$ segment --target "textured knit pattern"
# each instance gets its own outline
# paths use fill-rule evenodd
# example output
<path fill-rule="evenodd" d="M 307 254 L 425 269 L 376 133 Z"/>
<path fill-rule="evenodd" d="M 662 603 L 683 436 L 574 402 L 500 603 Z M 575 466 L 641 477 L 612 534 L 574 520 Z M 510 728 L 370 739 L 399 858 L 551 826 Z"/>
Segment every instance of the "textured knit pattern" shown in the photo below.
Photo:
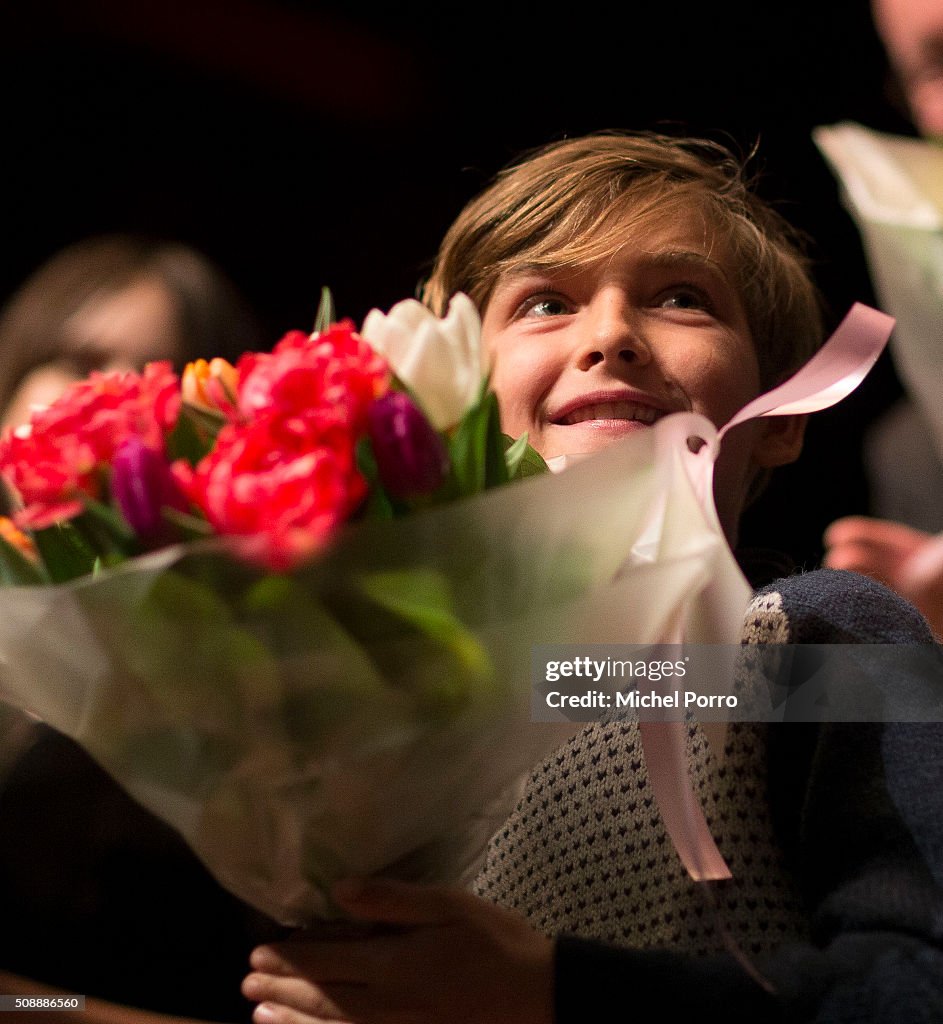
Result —
<path fill-rule="evenodd" d="M 664 936 L 658 949 L 606 944 L 564 933 L 556 943 L 554 1019 L 560 1024 L 630 1019 L 654 1004 L 661 1019 L 709 1024 L 752 1024 L 770 1020 L 808 1024 L 939 1024 L 943 1019 L 943 721 L 907 723 L 789 723 L 769 726 L 763 734 L 765 754 L 739 730 L 732 730 L 731 743 L 754 747 L 741 761 L 735 751 L 722 770 L 699 777 L 700 787 L 722 791 L 726 781 L 740 793 L 730 796 L 734 827 L 722 819 L 718 805 L 705 801 L 719 844 L 735 875 L 732 904 L 719 901 L 728 929 L 757 970 L 745 970 L 744 957 L 722 952 L 710 957 L 689 955 L 694 946 Z M 896 643 L 925 645 L 931 663 L 913 671 L 904 658 L 894 670 L 864 658 L 856 668 L 859 684 L 935 688 L 943 681 L 943 649 L 934 646 L 928 626 L 914 608 L 879 584 L 852 573 L 823 570 L 784 578 L 759 593 L 744 624 L 744 639 L 768 638 L 786 625 L 789 643 Z M 786 916 L 757 901 L 758 890 L 788 900 L 790 877 L 764 858 L 779 847 L 795 871 L 799 894 L 794 905 L 806 912 L 808 939 L 780 940 L 769 934 L 769 955 L 751 957 L 750 902 L 755 901 L 755 917 L 786 921 Z M 634 857 L 631 868 L 636 873 L 635 914 L 658 917 L 638 891 L 644 878 L 654 885 L 655 871 Z M 670 913 L 686 905 L 685 887 L 678 883 Z M 778 844 L 767 841 L 770 818 Z M 599 884 L 597 875 L 587 880 L 591 892 Z M 557 898 L 548 884 L 546 899 Z"/>
<path fill-rule="evenodd" d="M 699 724 L 688 724 L 687 751 L 691 776 L 712 833 L 734 876 L 732 880 L 711 887 L 717 909 L 710 907 L 704 886 L 692 881 L 679 860 L 655 804 L 641 748 L 637 721 L 590 725 L 540 765 L 532 775 L 519 805 L 491 842 L 486 863 L 474 886 L 477 894 L 523 913 L 537 928 L 550 935 L 566 933 L 632 948 L 667 947 L 699 957 L 725 948 L 725 932 L 746 952 L 757 956 L 806 933 L 799 898 L 775 840 L 765 783 L 767 757 L 765 725 L 740 724 L 729 727 L 724 762 L 719 768 Z M 745 617 L 743 637 L 746 642 L 783 642 L 788 636 L 788 625 L 778 593 L 756 596 Z"/>

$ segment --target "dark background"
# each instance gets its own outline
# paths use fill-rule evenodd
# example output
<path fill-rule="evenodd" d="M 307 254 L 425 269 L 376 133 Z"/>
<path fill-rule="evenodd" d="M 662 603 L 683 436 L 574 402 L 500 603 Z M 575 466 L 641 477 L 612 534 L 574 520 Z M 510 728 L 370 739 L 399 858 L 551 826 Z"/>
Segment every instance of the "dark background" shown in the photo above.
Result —
<path fill-rule="evenodd" d="M 219 263 L 255 307 L 273 341 L 289 327 L 311 328 L 321 285 L 331 286 L 340 313 L 360 321 L 370 306 L 384 306 L 413 293 L 451 219 L 496 170 L 525 148 L 565 136 L 605 128 L 680 128 L 727 142 L 743 153 L 757 144 L 761 193 L 815 240 L 812 251 L 833 327 L 854 300 L 875 302 L 856 230 L 841 206 L 834 180 L 810 140 L 811 127 L 850 118 L 890 132 L 912 130 L 887 88 L 886 63 L 865 2 L 707 3 L 690 0 L 610 5 L 582 2 L 554 12 L 544 5 L 485 2 L 450 8 L 428 2 L 377 8 L 330 3 L 247 0 L 40 0 L 21 11 L 8 4 L 0 15 L 3 169 L 0 299 L 10 294 L 36 266 L 60 247 L 88 234 L 117 230 L 148 232 L 189 242 Z M 745 540 L 784 547 L 809 567 L 820 556 L 820 531 L 836 515 L 865 509 L 867 496 L 858 453 L 862 430 L 900 391 L 886 356 L 871 377 L 841 408 L 816 416 L 803 460 L 780 476 L 746 520 Z"/>

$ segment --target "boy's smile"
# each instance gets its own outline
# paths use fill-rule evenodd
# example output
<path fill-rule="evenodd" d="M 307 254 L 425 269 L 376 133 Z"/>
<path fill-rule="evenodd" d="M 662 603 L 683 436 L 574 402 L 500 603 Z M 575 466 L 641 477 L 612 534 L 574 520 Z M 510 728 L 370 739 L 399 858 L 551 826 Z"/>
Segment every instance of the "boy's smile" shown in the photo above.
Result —
<path fill-rule="evenodd" d="M 649 426 L 666 413 L 666 409 L 649 395 L 636 389 L 628 388 L 618 388 L 588 393 L 566 403 L 560 408 L 549 412 L 549 420 L 556 425 L 570 426 L 580 423 L 589 423 L 593 428 L 620 432 L 635 427 Z"/>
<path fill-rule="evenodd" d="M 720 427 L 760 391 L 760 372 L 746 314 L 736 287 L 732 258 L 695 208 L 666 223 L 639 226 L 614 255 L 578 268 L 522 268 L 500 278 L 483 317 L 483 340 L 493 355 L 492 384 L 500 402 L 503 429 L 514 438 L 525 432 L 544 458 L 593 452 L 634 431 L 646 429 L 661 417 L 677 411 L 698 411 Z M 725 440 L 715 479 L 718 513 L 732 536 L 755 467 L 770 463 L 755 457 L 763 428 L 750 424 L 735 429 Z"/>

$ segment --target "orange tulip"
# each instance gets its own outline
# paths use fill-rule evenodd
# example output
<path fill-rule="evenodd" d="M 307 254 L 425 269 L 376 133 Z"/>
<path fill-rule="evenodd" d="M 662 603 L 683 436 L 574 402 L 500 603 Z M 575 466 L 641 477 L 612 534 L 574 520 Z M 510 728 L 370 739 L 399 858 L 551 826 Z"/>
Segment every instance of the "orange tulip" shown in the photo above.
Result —
<path fill-rule="evenodd" d="M 38 553 L 33 542 L 30 537 L 15 526 L 11 519 L 5 516 L 0 516 L 0 538 L 18 550 L 24 557 L 33 562 L 38 562 Z"/>
<path fill-rule="evenodd" d="M 231 417 L 236 411 L 238 379 L 237 370 L 226 360 L 218 357 L 208 361 L 199 359 L 186 365 L 182 379 L 182 397 L 184 402 L 202 410 Z"/>

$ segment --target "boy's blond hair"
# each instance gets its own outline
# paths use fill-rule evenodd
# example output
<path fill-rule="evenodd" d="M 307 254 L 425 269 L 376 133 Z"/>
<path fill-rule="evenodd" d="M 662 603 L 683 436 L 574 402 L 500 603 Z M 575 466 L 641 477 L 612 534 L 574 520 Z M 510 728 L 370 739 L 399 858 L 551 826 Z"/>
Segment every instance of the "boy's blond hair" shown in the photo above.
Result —
<path fill-rule="evenodd" d="M 706 140 L 673 138 L 651 133 L 628 134 L 604 132 L 548 145 L 499 173 L 492 185 L 465 207 L 444 238 L 432 273 L 422 290 L 422 300 L 441 316 L 452 294 L 463 290 L 483 313 L 500 278 L 519 267 L 577 267 L 616 252 L 638 226 L 662 223 L 693 207 L 704 217 L 705 232 L 728 247 L 758 358 L 763 387 L 769 387 L 798 369 L 818 348 L 823 338 L 821 303 L 796 233 L 785 220 L 749 190 L 741 164 L 726 148 Z"/>

